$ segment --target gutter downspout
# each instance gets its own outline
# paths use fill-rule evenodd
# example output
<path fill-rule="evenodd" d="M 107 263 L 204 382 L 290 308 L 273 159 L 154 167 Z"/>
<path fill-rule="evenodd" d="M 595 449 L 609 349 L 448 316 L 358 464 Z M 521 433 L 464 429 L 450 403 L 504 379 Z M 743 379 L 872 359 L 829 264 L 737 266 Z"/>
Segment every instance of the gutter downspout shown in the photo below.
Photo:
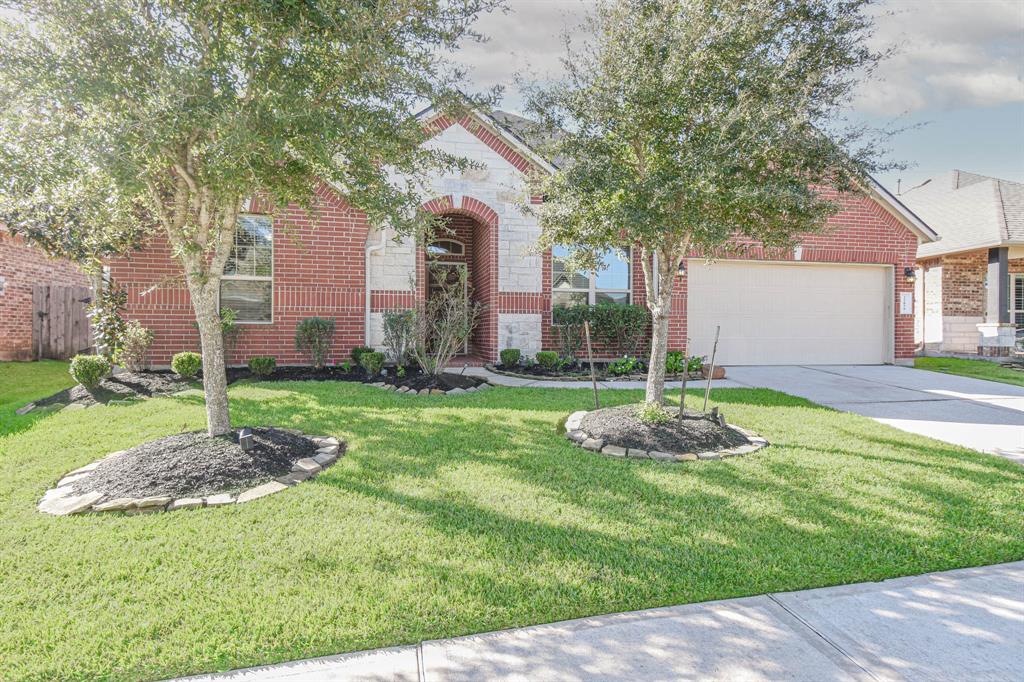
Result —
<path fill-rule="evenodd" d="M 386 245 L 386 227 L 380 228 L 380 243 L 367 245 L 365 249 L 364 264 L 364 276 L 366 288 L 365 295 L 364 328 L 364 343 L 369 346 L 369 341 L 371 310 L 371 297 L 372 293 L 369 268 L 371 253 L 378 251 L 383 251 Z"/>

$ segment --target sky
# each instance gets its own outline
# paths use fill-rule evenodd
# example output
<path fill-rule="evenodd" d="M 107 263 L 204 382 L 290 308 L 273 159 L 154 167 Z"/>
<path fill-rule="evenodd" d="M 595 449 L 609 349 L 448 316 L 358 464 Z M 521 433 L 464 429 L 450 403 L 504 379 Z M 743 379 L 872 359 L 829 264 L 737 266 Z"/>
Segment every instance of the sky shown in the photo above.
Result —
<path fill-rule="evenodd" d="M 881 66 L 877 79 L 863 86 L 854 101 L 851 116 L 878 126 L 912 127 L 892 140 L 892 159 L 909 165 L 909 169 L 882 174 L 877 179 L 894 192 L 899 184 L 903 190 L 953 168 L 1024 182 L 1024 0 L 882 0 L 876 8 L 876 47 L 895 45 L 899 52 Z M 591 0 L 507 0 L 509 12 L 484 15 L 475 28 L 489 38 L 485 43 L 467 43 L 454 59 L 468 69 L 471 86 L 481 90 L 504 85 L 503 109 L 519 113 L 523 104 L 515 82 L 517 74 L 542 80 L 560 76 L 564 44 L 561 37 L 567 30 L 575 42 L 587 39 L 579 25 Z"/>

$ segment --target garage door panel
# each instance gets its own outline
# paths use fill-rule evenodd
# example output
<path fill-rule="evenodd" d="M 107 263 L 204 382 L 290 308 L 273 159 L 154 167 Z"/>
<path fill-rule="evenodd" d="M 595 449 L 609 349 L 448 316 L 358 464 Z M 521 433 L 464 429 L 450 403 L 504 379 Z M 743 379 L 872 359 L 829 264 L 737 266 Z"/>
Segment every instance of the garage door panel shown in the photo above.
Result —
<path fill-rule="evenodd" d="M 688 278 L 688 332 L 693 353 L 710 356 L 716 324 L 722 327 L 718 356 L 720 364 L 874 364 L 884 362 L 887 350 L 885 313 L 888 282 L 885 268 L 829 265 L 795 265 L 726 261 L 709 264 L 691 260 Z"/>

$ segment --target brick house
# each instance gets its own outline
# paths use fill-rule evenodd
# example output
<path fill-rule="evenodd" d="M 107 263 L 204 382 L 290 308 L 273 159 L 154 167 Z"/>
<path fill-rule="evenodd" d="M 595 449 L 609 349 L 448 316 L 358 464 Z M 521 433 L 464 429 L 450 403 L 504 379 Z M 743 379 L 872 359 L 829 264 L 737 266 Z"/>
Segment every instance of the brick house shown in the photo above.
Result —
<path fill-rule="evenodd" d="M 953 170 L 923 183 L 901 195 L 901 199 L 941 235 L 941 241 L 922 244 L 918 250 L 917 305 L 915 338 L 925 351 L 962 354 L 1008 355 L 1014 346 L 1016 330 L 1024 328 L 1024 184 L 957 170 Z"/>
<path fill-rule="evenodd" d="M 429 109 L 420 115 L 432 137 L 425 143 L 476 161 L 478 166 L 456 176 L 433 176 L 423 207 L 448 219 L 449 230 L 427 248 L 372 225 L 331 186 L 318 187 L 319 225 L 295 205 L 271 213 L 254 201 L 240 221 L 234 254 L 221 287 L 221 305 L 238 311 L 243 333 L 230 361 L 237 365 L 258 354 L 274 355 L 280 364 L 302 363 L 305 357 L 294 350 L 293 336 L 298 320 L 313 315 L 335 318 L 337 330 L 330 361 L 343 361 L 355 345 L 381 346 L 383 312 L 408 307 L 432 292 L 431 279 L 465 267 L 474 297 L 487 307 L 466 351 L 469 362 L 494 361 L 502 348 L 519 347 L 525 355 L 557 347 L 557 335 L 551 324 L 552 307 L 574 302 L 646 303 L 638 254 L 610 252 L 600 273 L 567 274 L 556 257 L 533 250 L 541 231 L 535 219 L 520 210 L 523 203 L 542 200 L 526 197 L 525 173 L 555 170 L 524 141 L 520 118 L 501 112 L 468 115 L 458 120 Z M 683 349 L 689 336 L 691 352 L 708 354 L 715 324 L 723 326 L 719 354 L 725 364 L 881 363 L 908 360 L 913 353 L 912 285 L 905 276 L 913 267 L 918 243 L 935 238 L 929 228 L 879 185 L 872 185 L 866 197 L 844 197 L 845 210 L 831 220 L 827 233 L 806 238 L 795 251 L 770 252 L 753 243 L 710 264 L 700 253 L 691 254 L 679 276 L 673 307 L 670 348 Z M 111 276 L 129 289 L 129 314 L 156 332 L 152 362 L 167 366 L 173 353 L 199 346 L 188 295 L 164 238 L 157 236 L 131 257 L 110 262 Z"/>
<path fill-rule="evenodd" d="M 26 242 L 21 236 L 12 234 L 0 224 L 0 361 L 35 359 L 33 340 L 33 286 L 46 284 L 89 287 L 88 278 L 70 261 L 51 258 L 38 248 Z"/>

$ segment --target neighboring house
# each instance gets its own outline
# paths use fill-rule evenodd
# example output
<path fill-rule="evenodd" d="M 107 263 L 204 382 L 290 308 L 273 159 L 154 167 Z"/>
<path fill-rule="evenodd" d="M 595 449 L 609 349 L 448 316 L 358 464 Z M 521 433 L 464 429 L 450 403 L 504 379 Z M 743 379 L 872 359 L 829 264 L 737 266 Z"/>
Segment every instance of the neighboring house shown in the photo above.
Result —
<path fill-rule="evenodd" d="M 33 360 L 36 356 L 36 348 L 33 343 L 33 317 L 36 313 L 33 304 L 33 287 L 38 285 L 89 286 L 88 279 L 74 264 L 66 260 L 51 258 L 38 248 L 28 243 L 20 236 L 9 233 L 5 227 L 0 224 L 0 360 Z"/>
<path fill-rule="evenodd" d="M 319 226 L 296 205 L 270 213 L 268 207 L 253 201 L 239 222 L 235 251 L 221 286 L 221 306 L 235 308 L 244 330 L 230 360 L 239 365 L 255 354 L 275 356 L 282 365 L 307 360 L 293 348 L 297 321 L 312 315 L 335 318 L 338 327 L 330 361 L 344 361 L 355 344 L 383 345 L 382 320 L 386 310 L 408 308 L 435 290 L 430 281 L 457 268 L 466 268 L 473 297 L 487 306 L 468 347 L 467 362 L 494 361 L 502 348 L 517 347 L 529 356 L 541 349 L 558 349 L 557 334 L 551 323 L 552 306 L 575 302 L 646 303 L 639 256 L 633 252 L 624 261 L 609 253 L 609 268 L 596 274 L 566 274 L 558 259 L 534 249 L 540 230 L 535 218 L 523 212 L 522 205 L 542 201 L 526 195 L 525 174 L 555 169 L 524 141 L 523 119 L 506 113 L 468 115 L 458 121 L 429 109 L 421 115 L 425 128 L 434 133 L 427 143 L 475 161 L 477 166 L 458 175 L 433 177 L 424 208 L 448 218 L 450 230 L 427 248 L 372 225 L 327 184 L 318 188 Z M 726 364 L 882 363 L 908 360 L 913 356 L 912 273 L 918 243 L 935 238 L 930 229 L 880 186 L 873 184 L 867 196 L 842 198 L 846 208 L 829 222 L 827 233 L 807 237 L 795 251 L 767 251 L 754 243 L 711 264 L 694 252 L 677 282 L 669 347 L 698 353 L 709 354 L 716 324 L 722 326 L 719 361 Z M 129 289 L 129 314 L 156 332 L 152 361 L 166 366 L 175 352 L 199 347 L 190 301 L 164 237 L 156 236 L 139 253 L 109 263 L 112 278 Z"/>
<path fill-rule="evenodd" d="M 941 241 L 923 244 L 918 248 L 917 321 L 914 339 L 928 351 L 1006 356 L 1014 345 L 1016 329 L 1024 327 L 1024 184 L 957 170 L 953 170 L 903 193 L 899 198 L 941 235 Z"/>

